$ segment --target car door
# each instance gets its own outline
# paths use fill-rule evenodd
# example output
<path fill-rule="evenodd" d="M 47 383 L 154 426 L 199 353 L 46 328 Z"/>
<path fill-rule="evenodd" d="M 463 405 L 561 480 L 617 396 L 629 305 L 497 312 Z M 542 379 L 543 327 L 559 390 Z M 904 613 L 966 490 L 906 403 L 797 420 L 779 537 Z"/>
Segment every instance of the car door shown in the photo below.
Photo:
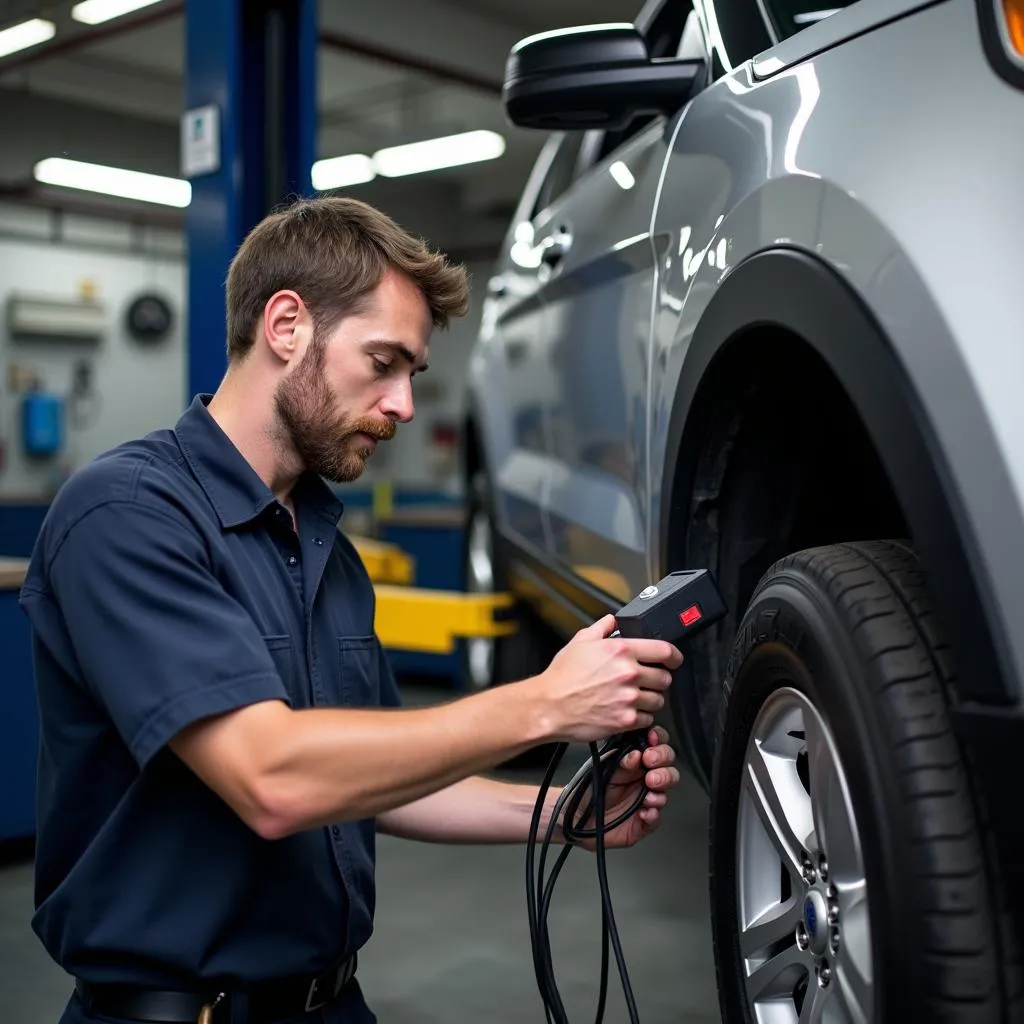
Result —
<path fill-rule="evenodd" d="M 583 133 L 576 136 L 552 136 L 542 149 L 506 238 L 503 253 L 487 286 L 477 353 L 480 363 L 470 370 L 476 379 L 477 402 L 484 405 L 481 419 L 493 434 L 488 445 L 496 463 L 491 467 L 494 496 L 504 531 L 528 550 L 546 551 L 549 546 L 543 509 L 550 480 L 547 412 L 552 403 L 544 331 L 544 309 L 540 294 L 545 274 L 534 239 L 534 223 L 571 179 Z"/>
<path fill-rule="evenodd" d="M 582 145 L 574 182 L 536 224 L 542 261 L 543 336 L 546 353 L 547 394 L 552 395 L 547 415 L 552 478 L 547 503 L 551 559 L 577 581 L 582 580 L 624 602 L 650 582 L 647 549 L 647 405 L 652 306 L 659 258 L 658 241 L 651 233 L 652 216 L 671 136 L 671 120 L 659 117 L 619 133 L 591 132 Z M 656 56 L 676 55 L 691 5 L 668 0 L 657 9 L 648 33 L 649 47 Z"/>

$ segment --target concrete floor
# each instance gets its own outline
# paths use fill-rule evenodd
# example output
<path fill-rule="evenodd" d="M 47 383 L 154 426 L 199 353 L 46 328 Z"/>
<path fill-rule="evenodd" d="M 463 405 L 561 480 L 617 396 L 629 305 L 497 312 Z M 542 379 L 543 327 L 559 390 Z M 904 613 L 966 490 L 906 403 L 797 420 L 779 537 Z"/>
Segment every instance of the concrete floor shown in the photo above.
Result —
<path fill-rule="evenodd" d="M 476 1024 L 487 1019 L 509 1024 L 534 1024 L 545 1020 L 534 979 L 525 909 L 525 858 L 520 847 L 440 847 L 382 837 L 379 844 L 378 907 L 375 936 L 359 958 L 361 983 L 382 1024 Z M 619 931 L 641 1019 L 646 1024 L 715 1024 L 719 1022 L 707 911 L 706 812 L 702 791 L 684 776 L 655 836 L 634 848 L 609 855 L 608 873 Z M 69 992 L 67 976 L 52 964 L 28 926 L 32 905 L 32 868 L 29 862 L 0 867 L 0 1023 L 56 1024 Z M 600 969 L 600 905 L 594 857 L 574 850 L 559 880 L 550 919 L 554 964 L 567 1013 L 573 1022 L 593 1020 Z M 608 1024 L 628 1021 L 613 959 L 609 979 Z M 418 686 L 409 690 L 410 703 L 450 697 L 449 693 Z M 579 764 L 583 753 L 570 750 L 560 774 L 566 780 Z M 512 779 L 540 781 L 541 771 L 502 772 Z"/>

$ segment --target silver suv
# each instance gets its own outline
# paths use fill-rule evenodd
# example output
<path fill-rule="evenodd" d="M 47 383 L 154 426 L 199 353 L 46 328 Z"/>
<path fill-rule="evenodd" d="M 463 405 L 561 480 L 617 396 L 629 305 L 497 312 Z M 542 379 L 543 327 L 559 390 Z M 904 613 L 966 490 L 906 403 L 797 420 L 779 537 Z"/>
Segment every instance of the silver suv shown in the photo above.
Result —
<path fill-rule="evenodd" d="M 1024 910 L 1024 803 L 1017 788 L 1024 738 L 1024 0 L 860 0 L 838 11 L 790 0 L 651 0 L 633 24 L 592 26 L 524 39 L 507 60 L 504 105 L 512 123 L 551 134 L 523 194 L 492 277 L 470 369 L 464 473 L 473 499 L 466 554 L 467 586 L 516 592 L 520 627 L 513 638 L 467 645 L 467 673 L 475 686 L 496 685 L 542 668 L 556 643 L 676 568 L 712 569 L 731 614 L 693 643 L 673 689 L 666 723 L 710 801 L 710 900 L 722 1014 L 728 1022 L 998 1022 L 1022 1019 L 1021 926 Z"/>

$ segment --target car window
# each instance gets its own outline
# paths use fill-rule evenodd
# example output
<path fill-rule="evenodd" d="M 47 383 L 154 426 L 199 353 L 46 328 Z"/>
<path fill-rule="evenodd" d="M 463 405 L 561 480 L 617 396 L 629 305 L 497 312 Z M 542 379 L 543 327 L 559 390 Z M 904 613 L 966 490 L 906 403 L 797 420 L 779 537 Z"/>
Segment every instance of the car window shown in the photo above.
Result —
<path fill-rule="evenodd" d="M 572 183 L 576 175 L 580 149 L 588 133 L 583 130 L 565 133 L 538 192 L 530 218 L 531 219 L 551 205 Z"/>
<path fill-rule="evenodd" d="M 644 35 L 650 56 L 655 59 L 671 58 L 689 55 L 680 53 L 680 46 L 688 21 L 695 25 L 696 17 L 691 0 L 666 0 L 656 12 Z M 600 133 L 600 144 L 590 152 L 590 163 L 598 163 L 627 142 L 654 120 L 655 115 L 643 115 L 633 119 L 624 129 Z"/>
<path fill-rule="evenodd" d="M 642 115 L 635 118 L 624 128 L 616 131 L 592 130 L 565 133 L 539 190 L 529 219 L 534 218 L 558 199 L 579 177 L 609 154 L 618 149 L 654 120 L 655 115 Z M 694 57 L 692 52 L 682 52 L 680 48 L 689 38 L 692 49 L 693 33 L 697 28 L 692 0 L 662 0 L 661 4 L 654 4 L 655 10 L 646 23 L 644 34 L 651 58 Z"/>

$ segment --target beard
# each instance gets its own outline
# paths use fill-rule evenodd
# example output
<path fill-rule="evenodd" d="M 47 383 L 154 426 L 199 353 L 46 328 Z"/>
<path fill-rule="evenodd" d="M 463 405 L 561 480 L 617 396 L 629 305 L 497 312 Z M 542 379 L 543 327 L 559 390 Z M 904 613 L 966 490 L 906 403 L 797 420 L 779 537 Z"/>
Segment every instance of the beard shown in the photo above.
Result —
<path fill-rule="evenodd" d="M 363 472 L 373 449 L 358 435 L 366 434 L 378 440 L 390 440 L 396 433 L 396 424 L 389 419 L 369 418 L 350 418 L 336 411 L 336 398 L 323 373 L 324 344 L 315 337 L 307 355 L 297 370 L 280 382 L 275 393 L 276 412 L 287 442 L 296 453 L 306 469 L 334 483 L 345 483 L 357 479 Z"/>

